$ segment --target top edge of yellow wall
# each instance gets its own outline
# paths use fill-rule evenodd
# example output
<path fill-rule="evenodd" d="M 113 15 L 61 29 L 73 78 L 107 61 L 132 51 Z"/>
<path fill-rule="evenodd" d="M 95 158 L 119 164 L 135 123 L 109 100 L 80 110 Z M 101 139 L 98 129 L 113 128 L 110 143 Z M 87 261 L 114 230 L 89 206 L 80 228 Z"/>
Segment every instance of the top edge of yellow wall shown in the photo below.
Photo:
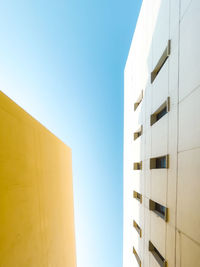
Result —
<path fill-rule="evenodd" d="M 57 139 L 57 141 L 62 143 L 63 144 L 67 147 L 67 149 L 71 150 L 71 147 L 70 147 L 54 134 L 47 128 L 45 126 L 32 116 L 9 97 L 1 90 L 0 91 L 0 107 L 15 117 L 16 117 L 20 120 L 24 120 L 25 118 L 29 118 L 30 120 L 30 125 L 40 126 L 41 127 L 45 130 L 49 132 L 53 137 Z M 29 123 L 29 120 L 26 120 L 26 123 Z"/>

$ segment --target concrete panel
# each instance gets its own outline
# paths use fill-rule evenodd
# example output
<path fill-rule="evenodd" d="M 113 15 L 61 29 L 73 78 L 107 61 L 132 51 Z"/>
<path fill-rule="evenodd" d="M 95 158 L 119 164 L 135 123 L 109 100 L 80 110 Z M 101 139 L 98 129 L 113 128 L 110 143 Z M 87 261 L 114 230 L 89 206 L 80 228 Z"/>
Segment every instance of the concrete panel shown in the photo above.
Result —
<path fill-rule="evenodd" d="M 135 128 L 139 127 L 139 126 L 144 124 L 144 118 L 142 110 L 144 109 L 144 103 L 141 103 L 138 107 L 136 111 L 134 112 L 133 113 L 131 118 L 133 127 Z"/>
<path fill-rule="evenodd" d="M 151 173 L 151 199 L 166 207 L 167 201 L 167 170 L 163 169 L 159 169 L 155 170 L 152 170 Z"/>
<path fill-rule="evenodd" d="M 146 165 L 145 170 L 144 176 L 145 184 L 145 196 L 149 198 L 150 198 L 151 181 L 151 171 L 149 167 L 149 159 L 148 159 L 144 161 L 145 163 L 145 167 Z"/>
<path fill-rule="evenodd" d="M 152 137 L 151 128 L 146 132 L 146 136 L 145 151 L 145 156 L 144 154 L 145 159 L 149 159 L 151 156 L 151 139 Z"/>
<path fill-rule="evenodd" d="M 199 177 L 200 169 L 200 149 L 191 150 L 179 153 L 178 162 L 178 190 L 177 221 L 177 225 L 179 229 L 195 240 L 200 243 L 200 215 L 199 211 L 200 201 L 200 193 L 199 195 L 200 181 Z"/>
<path fill-rule="evenodd" d="M 177 175 L 177 120 L 178 114 L 176 105 L 174 102 L 176 101 L 175 98 L 173 103 L 171 100 L 171 108 L 171 109 L 169 113 L 169 127 L 168 148 L 169 152 L 168 152 L 170 156 L 168 174 L 168 183 L 167 188 L 168 186 L 167 193 L 167 206 L 169 210 L 168 214 L 169 224 L 171 224 L 175 227 L 176 215 L 176 195 Z M 172 100 L 173 98 L 170 99 Z"/>
<path fill-rule="evenodd" d="M 180 0 L 170 0 L 170 39 L 172 39 L 172 37 L 174 34 L 176 30 L 175 30 L 179 25 L 179 16 Z"/>
<path fill-rule="evenodd" d="M 142 136 L 141 136 L 135 140 L 133 140 L 132 145 L 132 153 L 130 155 L 131 159 L 132 157 L 133 162 L 134 162 L 138 161 L 143 160 L 144 154 L 144 141 L 145 137 L 143 133 Z M 132 133 L 132 139 L 133 137 L 133 131 Z"/>
<path fill-rule="evenodd" d="M 168 209 L 168 224 L 169 224 L 175 227 L 176 221 L 176 197 L 177 179 L 177 154 L 175 153 L 170 153 L 170 160 L 168 172 L 167 185 L 167 201 L 166 205 Z"/>
<path fill-rule="evenodd" d="M 156 3 L 153 4 L 154 14 L 156 21 L 153 32 L 153 68 L 155 67 L 161 56 L 167 45 L 167 44 L 169 37 L 169 0 L 164 0 L 166 1 L 154 1 L 159 3 L 158 4 Z"/>
<path fill-rule="evenodd" d="M 200 65 L 200 55 L 199 51 L 200 43 L 199 27 L 200 23 L 200 1 L 194 0 L 191 4 L 187 12 L 184 16 L 181 22 L 180 27 L 180 79 L 179 100 L 182 100 L 186 96 L 200 84 L 200 77 L 199 73 Z"/>
<path fill-rule="evenodd" d="M 181 151 L 194 148 L 200 146 L 200 122 L 199 118 L 200 110 L 200 87 L 196 90 L 190 95 L 180 103 L 179 108 L 179 151 Z"/>
<path fill-rule="evenodd" d="M 149 209 L 149 198 L 147 197 L 143 197 L 144 202 L 143 200 L 143 202 L 144 208 Z"/>
<path fill-rule="evenodd" d="M 128 192 L 126 187 L 126 190 L 124 194 L 124 203 L 129 203 L 129 205 L 124 205 L 124 212 L 126 213 L 126 217 L 124 219 L 124 223 L 125 229 L 123 229 L 127 232 L 124 232 L 124 252 L 126 256 L 126 261 L 128 258 L 128 264 L 132 264 L 133 267 L 135 263 L 135 258 L 133 254 L 133 248 L 134 240 L 139 242 L 139 239 L 135 239 L 134 236 L 135 231 L 133 227 L 133 220 L 138 220 L 136 219 L 138 212 L 139 214 L 139 207 L 135 202 L 135 201 L 132 196 L 134 194 L 131 192 L 131 188 L 130 187 Z M 137 245 L 135 249 L 139 246 Z"/>
<path fill-rule="evenodd" d="M 140 225 L 143 225 L 144 217 L 144 210 L 143 203 L 140 203 L 138 200 L 134 199 L 133 200 L 132 211 L 132 215 L 131 215 L 134 220 Z"/>
<path fill-rule="evenodd" d="M 132 181 L 131 185 L 133 189 L 134 190 L 138 192 L 141 192 L 143 196 L 144 192 L 144 173 L 142 172 L 136 171 L 132 176 Z"/>
<path fill-rule="evenodd" d="M 1 92 L 0 93 L 0 122 L 1 126 L 0 137 L 0 167 L 1 171 L 0 184 L 0 266 L 11 267 L 27 267 L 67 266 L 76 266 L 74 229 L 73 206 L 72 172 L 71 149 L 63 143 L 39 123 Z"/>
<path fill-rule="evenodd" d="M 163 102 L 165 102 L 168 96 L 168 72 L 169 74 L 168 67 L 169 69 L 168 61 L 167 61 L 162 68 L 153 83 L 152 88 L 152 113 L 160 107 L 158 106 L 161 106 Z"/>
<path fill-rule="evenodd" d="M 138 233 L 133 226 L 132 230 L 132 234 L 133 240 L 132 246 L 134 246 L 135 250 L 136 248 L 137 253 L 141 260 L 143 256 L 143 239 L 141 238 L 140 237 Z"/>
<path fill-rule="evenodd" d="M 150 212 L 148 208 L 146 208 L 144 209 L 145 215 L 145 219 L 144 224 L 145 222 L 144 232 L 144 236 L 143 234 L 144 238 L 144 266 L 146 267 L 150 266 L 149 263 L 149 248 L 150 232 Z"/>
<path fill-rule="evenodd" d="M 192 1 L 199 1 L 197 0 L 180 0 L 181 4 L 181 20 L 182 18 L 188 9 L 190 4 L 191 4 Z"/>
<path fill-rule="evenodd" d="M 149 130 L 150 126 L 150 115 L 152 112 L 152 87 L 150 84 L 146 89 L 144 95 L 145 93 L 144 97 L 145 95 L 145 119 L 146 127 L 145 127 L 147 131 Z"/>
<path fill-rule="evenodd" d="M 159 156 L 166 155 L 168 151 L 168 114 L 166 114 L 158 121 L 152 126 L 152 146 L 151 157 L 155 157 Z"/>
<path fill-rule="evenodd" d="M 200 246 L 196 243 L 180 232 L 176 232 L 177 241 L 176 258 L 176 266 L 179 267 L 189 267 L 187 266 L 195 267 L 200 266 L 200 256 L 199 258 L 200 252 Z"/>
<path fill-rule="evenodd" d="M 166 230 L 167 230 L 166 235 L 166 254 L 167 266 L 170 267 L 175 267 L 175 259 L 176 255 L 175 242 L 176 232 L 175 227 L 173 227 L 168 224 L 167 223 Z"/>
<path fill-rule="evenodd" d="M 137 233 L 136 231 L 135 236 L 133 239 L 133 247 L 134 247 L 141 262 L 142 264 L 143 262 L 144 251 L 143 244 L 143 239 L 138 237 L 137 234 Z M 132 265 L 135 266 L 139 266 L 138 262 L 136 265 Z M 133 253 L 133 257 L 135 258 L 135 256 Z"/>
<path fill-rule="evenodd" d="M 176 28 L 175 28 L 173 33 L 171 37 L 170 36 L 171 44 L 171 51 L 170 55 L 168 59 L 169 69 L 169 87 L 170 105 L 170 111 L 173 107 L 173 105 L 177 105 L 178 99 L 178 87 L 179 79 L 178 81 L 179 65 L 178 67 L 179 61 L 179 26 L 178 24 Z"/>
<path fill-rule="evenodd" d="M 143 233 L 144 227 L 144 209 L 142 205 L 137 205 L 135 202 L 134 205 L 133 210 L 132 230 L 131 228 L 132 236 L 132 243 L 130 244 L 131 246 L 132 252 L 133 250 L 133 245 L 141 261 L 143 261 L 143 253 L 144 255 L 143 248 L 144 244 L 143 243 L 143 237 L 140 237 L 138 233 L 133 226 L 133 220 L 135 220 L 142 230 L 142 234 Z M 133 253 L 133 258 L 135 258 L 134 254 Z M 129 230 L 129 235 L 130 233 L 130 228 Z M 134 260 L 135 262 L 135 259 Z"/>
<path fill-rule="evenodd" d="M 166 231 L 166 222 L 158 216 L 155 213 L 151 212 L 150 217 L 151 222 L 150 223 L 151 227 L 150 232 L 150 239 L 153 244 L 159 251 L 164 258 L 165 258 L 165 249 Z"/>
<path fill-rule="evenodd" d="M 155 0 L 144 0 L 146 8 L 145 18 L 146 25 L 145 23 L 146 33 L 146 47 L 147 57 L 146 62 L 145 62 L 148 74 L 149 74 L 153 67 L 152 64 L 152 53 L 153 49 L 152 45 L 152 41 L 153 23 L 154 16 L 153 13 L 153 6 L 155 2 Z"/>

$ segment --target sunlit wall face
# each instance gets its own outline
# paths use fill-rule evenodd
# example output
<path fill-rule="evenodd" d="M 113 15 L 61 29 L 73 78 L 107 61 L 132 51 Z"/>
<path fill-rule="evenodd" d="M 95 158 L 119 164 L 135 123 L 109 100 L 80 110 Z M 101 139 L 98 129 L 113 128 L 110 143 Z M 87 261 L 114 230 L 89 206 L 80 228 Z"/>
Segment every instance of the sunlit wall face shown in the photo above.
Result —
<path fill-rule="evenodd" d="M 1 126 L 0 137 L 0 168 L 1 172 L 0 177 L 0 212 L 1 216 L 0 223 L 0 265 L 9 267 L 16 266 L 24 267 L 28 266 L 32 267 L 36 266 L 40 267 L 49 266 L 65 266 L 76 267 L 75 239 L 73 191 L 72 180 L 72 168 L 71 149 L 56 137 L 4 94 L 0 90 L 0 122 Z"/>
<path fill-rule="evenodd" d="M 196 0 L 178 0 L 154 1 L 144 0 L 130 50 L 125 69 L 124 132 L 124 252 L 123 256 L 124 266 L 173 266 L 198 266 L 200 262 L 199 256 L 200 250 L 200 233 L 199 229 L 200 217 L 196 210 L 200 202 L 198 190 L 200 165 L 199 134 L 200 125 L 199 121 L 200 107 L 199 48 L 200 42 L 199 33 L 199 16 L 200 2 Z"/>
<path fill-rule="evenodd" d="M 169 11 L 169 0 L 161 5 L 161 1 L 143 1 L 135 32 L 129 53 L 125 69 L 124 116 L 124 242 L 123 267 L 134 266 L 141 263 L 148 266 L 148 247 L 150 236 L 150 217 L 148 208 L 152 190 L 151 185 L 151 172 L 149 168 L 149 159 L 152 153 L 152 136 L 150 124 L 150 116 L 152 112 L 152 93 L 153 89 L 151 85 L 150 75 L 153 66 L 157 60 L 158 56 L 164 50 L 168 40 L 166 36 L 160 40 L 158 37 L 161 33 L 166 22 Z M 140 168 L 138 169 L 133 166 L 140 163 Z M 163 16 L 164 10 L 168 10 L 168 13 Z M 139 200 L 137 196 L 137 193 L 142 196 Z M 138 226 L 139 228 L 134 227 L 134 221 Z M 134 136 L 140 131 L 138 138 Z M 157 23 L 160 18 L 161 22 Z M 164 18 L 162 22 L 161 16 Z"/>

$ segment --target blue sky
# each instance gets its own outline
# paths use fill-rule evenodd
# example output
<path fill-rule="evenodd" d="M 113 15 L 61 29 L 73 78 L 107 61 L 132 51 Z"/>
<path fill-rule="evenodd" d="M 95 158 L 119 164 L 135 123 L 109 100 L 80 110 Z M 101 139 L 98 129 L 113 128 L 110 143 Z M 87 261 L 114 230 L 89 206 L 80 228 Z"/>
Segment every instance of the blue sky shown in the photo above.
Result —
<path fill-rule="evenodd" d="M 78 267 L 122 267 L 122 261 L 123 173 L 123 71 L 142 0 L 59 0 L 55 1 L 31 0 L 7 0 L 0 3 L 0 34 L 1 38 L 0 47 L 0 89 L 14 100 L 72 148 L 73 154 L 73 165 L 77 261 Z"/>

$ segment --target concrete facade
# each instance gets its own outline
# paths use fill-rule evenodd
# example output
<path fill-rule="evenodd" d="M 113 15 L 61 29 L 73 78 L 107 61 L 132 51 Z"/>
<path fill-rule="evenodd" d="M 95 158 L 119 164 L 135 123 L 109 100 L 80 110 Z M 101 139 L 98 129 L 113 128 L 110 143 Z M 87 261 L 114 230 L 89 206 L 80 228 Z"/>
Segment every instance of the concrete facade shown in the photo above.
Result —
<path fill-rule="evenodd" d="M 125 68 L 124 113 L 124 233 L 123 256 L 123 267 L 143 266 L 194 267 L 200 266 L 200 154 L 200 37 L 199 33 L 200 17 L 200 0 L 143 0 L 141 10 Z"/>
<path fill-rule="evenodd" d="M 76 267 L 74 223 L 72 176 L 72 168 L 71 149 L 62 142 L 5 95 L 0 90 L 0 201 L 0 267 Z"/>

